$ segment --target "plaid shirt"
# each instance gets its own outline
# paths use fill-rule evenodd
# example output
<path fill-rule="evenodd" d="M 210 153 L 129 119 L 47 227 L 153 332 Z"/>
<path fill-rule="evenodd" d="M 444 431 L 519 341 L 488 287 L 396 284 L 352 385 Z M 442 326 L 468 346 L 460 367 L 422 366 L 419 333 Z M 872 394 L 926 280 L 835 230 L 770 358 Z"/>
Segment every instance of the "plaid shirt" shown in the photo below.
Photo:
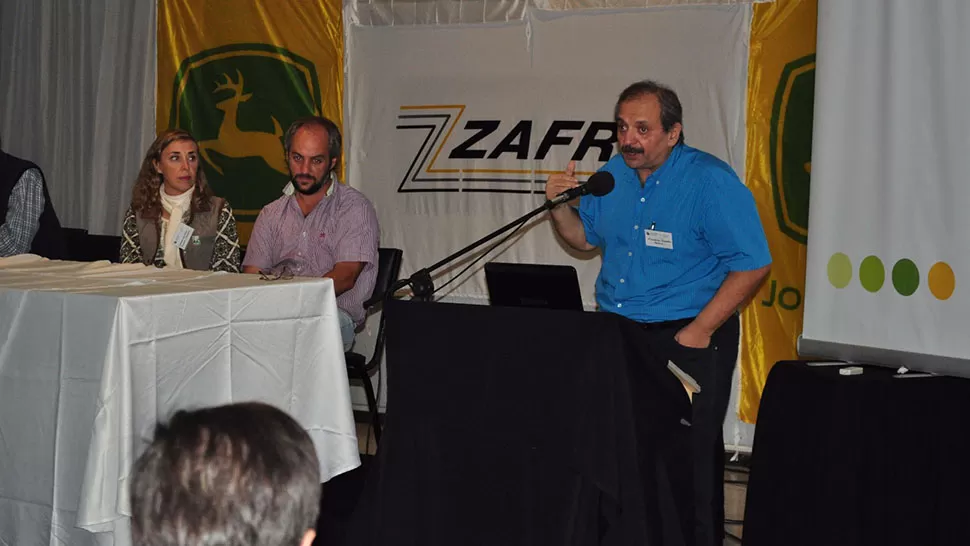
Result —
<path fill-rule="evenodd" d="M 363 322 L 365 315 L 363 304 L 372 295 L 377 276 L 379 233 L 379 224 L 373 205 L 363 194 L 352 188 L 336 182 L 331 183 L 328 193 L 306 217 L 303 213 L 293 195 L 285 195 L 264 207 L 258 215 L 249 242 L 243 265 L 264 269 L 288 269 L 291 275 L 317 277 L 327 274 L 340 262 L 361 262 L 365 264 L 353 287 L 336 297 L 338 307 L 351 316 L 358 325 Z"/>
<path fill-rule="evenodd" d="M 45 205 L 45 201 L 43 193 L 42 176 L 37 169 L 27 169 L 14 187 L 9 198 L 7 213 L 4 223 L 0 227 L 0 258 L 29 252 L 34 237 L 39 229 L 39 220 Z"/>

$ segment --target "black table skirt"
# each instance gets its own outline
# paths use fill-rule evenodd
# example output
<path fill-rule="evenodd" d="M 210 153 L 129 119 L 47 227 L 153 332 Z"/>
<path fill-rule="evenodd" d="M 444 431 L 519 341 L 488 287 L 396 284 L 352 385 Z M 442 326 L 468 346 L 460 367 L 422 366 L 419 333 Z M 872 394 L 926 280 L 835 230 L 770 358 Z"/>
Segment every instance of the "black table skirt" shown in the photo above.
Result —
<path fill-rule="evenodd" d="M 348 543 L 359 545 L 638 545 L 676 544 L 672 537 L 690 526 L 689 420 L 690 404 L 683 387 L 662 363 L 652 360 L 637 324 L 612 314 L 395 301 L 387 307 L 388 410 L 383 438 L 348 535 Z"/>
<path fill-rule="evenodd" d="M 866 366 L 861 376 L 839 376 L 839 366 L 814 367 L 805 362 L 780 362 L 769 374 L 759 412 L 747 496 L 743 539 L 745 546 L 970 545 L 970 380 L 944 377 L 894 379 L 895 370 Z"/>

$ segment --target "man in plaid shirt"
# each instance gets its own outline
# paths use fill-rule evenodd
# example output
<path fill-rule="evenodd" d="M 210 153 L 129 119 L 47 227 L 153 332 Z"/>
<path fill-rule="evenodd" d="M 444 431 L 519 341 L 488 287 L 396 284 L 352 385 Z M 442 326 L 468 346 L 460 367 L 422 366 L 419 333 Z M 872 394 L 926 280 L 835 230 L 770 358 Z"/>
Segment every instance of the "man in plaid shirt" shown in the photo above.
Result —
<path fill-rule="evenodd" d="M 60 258 L 63 252 L 60 226 L 52 207 L 41 170 L 34 164 L 6 153 L 0 148 L 0 218 L 3 222 L 0 226 L 0 257 L 29 253 L 37 254 L 53 259 Z"/>

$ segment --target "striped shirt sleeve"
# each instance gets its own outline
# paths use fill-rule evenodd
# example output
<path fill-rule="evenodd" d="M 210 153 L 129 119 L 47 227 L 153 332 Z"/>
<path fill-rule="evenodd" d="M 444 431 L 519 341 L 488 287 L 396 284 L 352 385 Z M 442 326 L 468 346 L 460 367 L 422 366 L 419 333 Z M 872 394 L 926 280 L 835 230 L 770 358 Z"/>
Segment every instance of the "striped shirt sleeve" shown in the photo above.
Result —
<path fill-rule="evenodd" d="M 333 236 L 338 242 L 336 246 L 334 258 L 336 262 L 359 262 L 376 264 L 378 260 L 379 228 L 376 212 L 372 204 L 363 198 L 353 200 L 348 209 L 340 212 L 340 221 L 337 225 L 337 232 Z"/>
<path fill-rule="evenodd" d="M 727 265 L 729 271 L 748 271 L 760 268 L 771 264 L 772 260 L 764 231 L 752 193 L 737 177 L 721 176 L 709 188 L 705 193 L 706 200 L 702 230 L 712 250 L 719 260 Z"/>
<path fill-rule="evenodd" d="M 246 252 L 242 265 L 245 267 L 253 266 L 261 270 L 267 269 L 273 266 L 272 259 L 272 232 L 274 219 L 269 219 L 271 213 L 268 206 L 263 208 L 257 217 L 247 245 Z"/>

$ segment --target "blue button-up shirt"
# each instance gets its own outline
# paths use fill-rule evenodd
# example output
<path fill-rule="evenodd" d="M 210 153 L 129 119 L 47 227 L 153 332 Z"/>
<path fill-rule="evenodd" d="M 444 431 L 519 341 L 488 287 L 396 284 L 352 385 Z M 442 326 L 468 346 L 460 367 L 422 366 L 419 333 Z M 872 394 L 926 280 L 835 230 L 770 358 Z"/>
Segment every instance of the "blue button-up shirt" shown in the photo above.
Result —
<path fill-rule="evenodd" d="M 771 264 L 770 253 L 752 194 L 741 182 L 729 165 L 713 156 L 685 145 L 677 145 L 659 169 L 650 175 L 642 187 L 635 169 L 627 167 L 621 155 L 616 155 L 601 169 L 610 172 L 616 180 L 614 191 L 602 197 L 584 196 L 580 203 L 579 212 L 588 242 L 602 249 L 603 263 L 596 285 L 596 297 L 600 310 L 614 312 L 641 322 L 665 321 L 694 317 L 706 306 L 731 271 L 753 270 Z M 647 245 L 646 230 L 671 234 L 672 249 Z"/>

